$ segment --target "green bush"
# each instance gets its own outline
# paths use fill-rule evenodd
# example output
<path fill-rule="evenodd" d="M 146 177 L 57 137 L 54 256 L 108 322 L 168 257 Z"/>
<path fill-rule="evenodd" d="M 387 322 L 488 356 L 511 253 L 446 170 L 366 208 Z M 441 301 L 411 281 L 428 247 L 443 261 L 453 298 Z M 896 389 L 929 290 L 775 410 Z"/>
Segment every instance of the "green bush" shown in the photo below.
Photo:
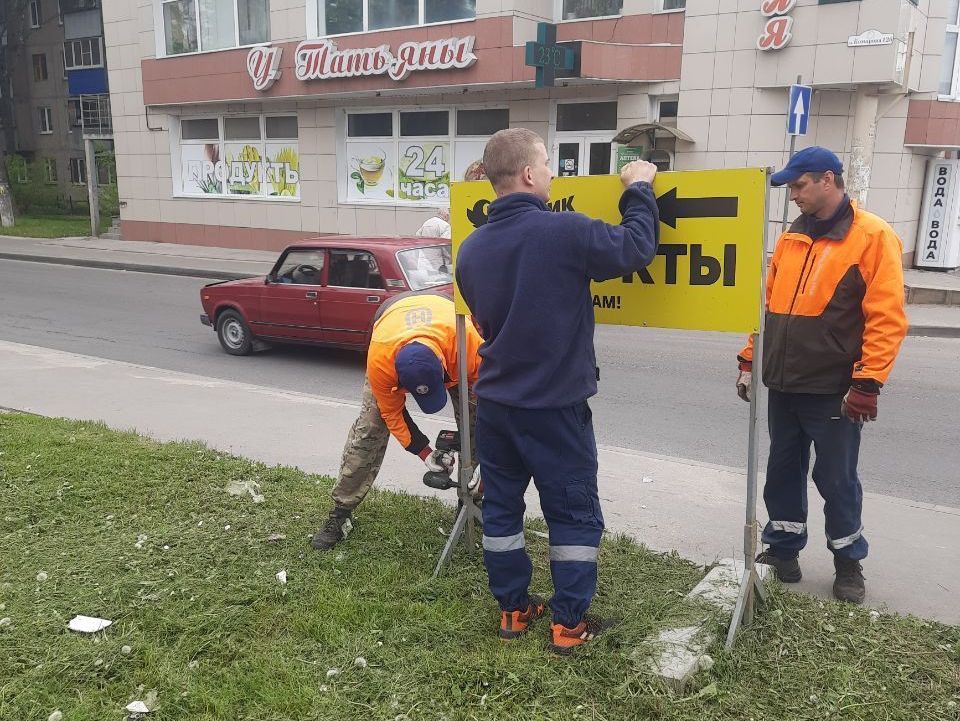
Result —
<path fill-rule="evenodd" d="M 13 154 L 6 156 L 7 176 L 17 213 L 38 214 L 60 214 L 64 212 L 65 207 L 60 190 L 56 184 L 47 183 L 44 178 L 44 170 L 40 163 L 27 161 L 23 156 Z M 18 181 L 26 176 L 26 182 Z"/>

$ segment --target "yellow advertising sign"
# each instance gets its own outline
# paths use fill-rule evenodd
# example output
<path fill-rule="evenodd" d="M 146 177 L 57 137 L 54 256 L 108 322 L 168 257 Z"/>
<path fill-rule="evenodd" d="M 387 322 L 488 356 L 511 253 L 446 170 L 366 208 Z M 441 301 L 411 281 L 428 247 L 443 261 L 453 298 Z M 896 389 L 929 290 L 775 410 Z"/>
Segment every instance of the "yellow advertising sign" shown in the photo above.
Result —
<path fill-rule="evenodd" d="M 660 245 L 657 256 L 647 268 L 631 276 L 593 284 L 595 314 L 598 323 L 681 329 L 757 333 L 760 315 L 762 259 L 767 171 L 761 168 L 742 169 L 669 172 L 657 174 L 654 184 L 660 210 Z M 552 181 L 550 206 L 556 212 L 575 211 L 613 224 L 621 221 L 618 205 L 623 189 L 618 176 L 559 177 Z M 487 206 L 497 197 L 488 181 L 454 183 L 451 187 L 451 220 L 454 254 L 473 230 L 486 222 Z M 470 312 L 457 294 L 458 313 Z"/>

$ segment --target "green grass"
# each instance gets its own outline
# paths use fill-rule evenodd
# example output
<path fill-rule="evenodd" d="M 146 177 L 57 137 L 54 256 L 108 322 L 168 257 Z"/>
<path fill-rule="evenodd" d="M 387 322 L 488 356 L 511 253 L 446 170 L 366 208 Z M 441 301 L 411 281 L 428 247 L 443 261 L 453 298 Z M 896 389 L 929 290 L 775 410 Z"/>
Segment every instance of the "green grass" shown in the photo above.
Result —
<path fill-rule="evenodd" d="M 479 558 L 460 552 L 451 571 L 436 582 L 429 578 L 453 512 L 434 501 L 376 492 L 358 509 L 358 529 L 331 554 L 313 552 L 306 539 L 327 510 L 330 480 L 212 452 L 197 444 L 162 444 L 95 425 L 5 413 L 0 420 L 0 616 L 12 621 L 0 629 L 0 720 L 44 719 L 58 708 L 66 721 L 122 719 L 125 704 L 156 689 L 159 705 L 149 720 L 356 720 L 711 719 L 904 719 L 960 719 L 960 630 L 915 619 L 882 616 L 773 589 L 772 599 L 731 655 L 713 648 L 716 665 L 682 694 L 672 692 L 647 672 L 643 638 L 657 630 L 690 621 L 702 613 L 682 600 L 704 571 L 675 556 L 655 554 L 620 536 L 604 542 L 601 555 L 601 591 L 595 602 L 597 612 L 624 616 L 625 624 L 573 659 L 556 659 L 545 653 L 546 624 L 515 644 L 501 645 L 494 637 L 498 617 Z M 67 631 L 66 622 L 77 613 L 111 618 L 115 625 L 92 638 Z M 545 541 L 528 533 L 536 565 L 534 591 L 550 594 Z M 257 480 L 267 500 L 257 505 L 222 491 L 230 480 Z M 274 577 L 283 568 L 290 576 L 284 587 Z"/>
<path fill-rule="evenodd" d="M 88 216 L 40 216 L 16 215 L 15 225 L 11 227 L 0 227 L 0 235 L 23 237 L 51 238 L 64 237 L 89 236 L 91 232 L 91 223 Z M 105 231 L 111 224 L 111 218 L 101 218 L 101 231 Z"/>

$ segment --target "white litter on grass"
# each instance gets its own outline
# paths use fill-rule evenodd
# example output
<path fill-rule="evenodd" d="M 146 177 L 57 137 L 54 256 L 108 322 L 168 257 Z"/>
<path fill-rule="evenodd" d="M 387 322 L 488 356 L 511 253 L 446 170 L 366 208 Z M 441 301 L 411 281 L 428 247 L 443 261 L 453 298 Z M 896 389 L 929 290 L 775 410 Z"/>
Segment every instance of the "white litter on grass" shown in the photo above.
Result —
<path fill-rule="evenodd" d="M 132 714 L 146 714 L 150 713 L 150 710 L 143 701 L 138 700 L 132 702 L 125 707 L 126 710 Z"/>
<path fill-rule="evenodd" d="M 249 495 L 255 504 L 263 503 L 266 500 L 261 488 L 257 482 L 250 480 L 241 481 L 235 480 L 228 483 L 225 490 L 228 494 L 235 496 L 240 496 Z"/>
<path fill-rule="evenodd" d="M 148 538 L 147 534 L 138 534 L 137 541 L 134 546 L 138 549 L 142 549 L 144 545 Z"/>
<path fill-rule="evenodd" d="M 338 676 L 340 672 L 339 668 L 332 668 L 327 671 L 326 676 L 328 680 Z"/>
<path fill-rule="evenodd" d="M 275 576 L 278 581 L 281 585 L 285 585 L 287 582 L 287 574 L 286 570 L 280 570 Z"/>
<path fill-rule="evenodd" d="M 36 575 L 36 580 L 41 583 L 47 581 L 49 577 L 47 573 L 43 571 L 41 571 Z"/>
<path fill-rule="evenodd" d="M 328 686 L 324 684 L 318 687 L 318 691 L 321 693 L 326 693 L 328 690 Z"/>
<path fill-rule="evenodd" d="M 481 698 L 479 703 L 481 706 L 485 706 L 487 698 L 488 698 L 488 694 L 484 694 Z"/>
<path fill-rule="evenodd" d="M 286 540 L 287 536 L 281 533 L 274 533 L 267 537 L 267 542 L 278 542 L 284 540 Z"/>
<path fill-rule="evenodd" d="M 225 531 L 230 530 L 231 526 L 232 525 L 228 524 L 224 526 L 224 529 Z"/>
<path fill-rule="evenodd" d="M 198 668 L 199 666 L 199 661 L 197 660 L 193 660 L 188 663 L 188 668 L 192 670 Z"/>
<path fill-rule="evenodd" d="M 70 621 L 68 626 L 70 630 L 82 633 L 96 633 L 108 627 L 114 623 L 110 620 L 82 615 L 77 615 Z"/>
<path fill-rule="evenodd" d="M 5 617 L 1 619 L 0 620 L 0 628 L 5 627 L 11 625 L 12 621 L 10 617 Z"/>
<path fill-rule="evenodd" d="M 58 709 L 49 714 L 47 721 L 62 721 L 63 717 L 63 713 Z"/>
<path fill-rule="evenodd" d="M 125 645 L 121 647 L 121 654 L 125 656 L 129 655 L 132 653 L 132 649 L 129 645 Z"/>
<path fill-rule="evenodd" d="M 354 666 L 358 668 L 366 668 L 368 664 L 365 658 L 361 657 L 357 657 L 354 662 Z"/>

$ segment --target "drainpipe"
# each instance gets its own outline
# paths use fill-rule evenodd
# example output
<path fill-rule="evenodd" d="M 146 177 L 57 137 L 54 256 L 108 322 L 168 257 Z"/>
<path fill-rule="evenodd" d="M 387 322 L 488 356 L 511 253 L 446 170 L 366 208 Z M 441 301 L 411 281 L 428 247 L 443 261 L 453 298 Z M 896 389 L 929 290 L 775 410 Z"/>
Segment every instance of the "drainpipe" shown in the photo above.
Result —
<path fill-rule="evenodd" d="M 879 98 L 875 91 L 861 88 L 856 92 L 852 140 L 851 145 L 849 168 L 846 181 L 846 186 L 849 196 L 856 201 L 860 207 L 866 207 L 870 186 L 872 161 L 874 153 L 876 135 Z"/>

